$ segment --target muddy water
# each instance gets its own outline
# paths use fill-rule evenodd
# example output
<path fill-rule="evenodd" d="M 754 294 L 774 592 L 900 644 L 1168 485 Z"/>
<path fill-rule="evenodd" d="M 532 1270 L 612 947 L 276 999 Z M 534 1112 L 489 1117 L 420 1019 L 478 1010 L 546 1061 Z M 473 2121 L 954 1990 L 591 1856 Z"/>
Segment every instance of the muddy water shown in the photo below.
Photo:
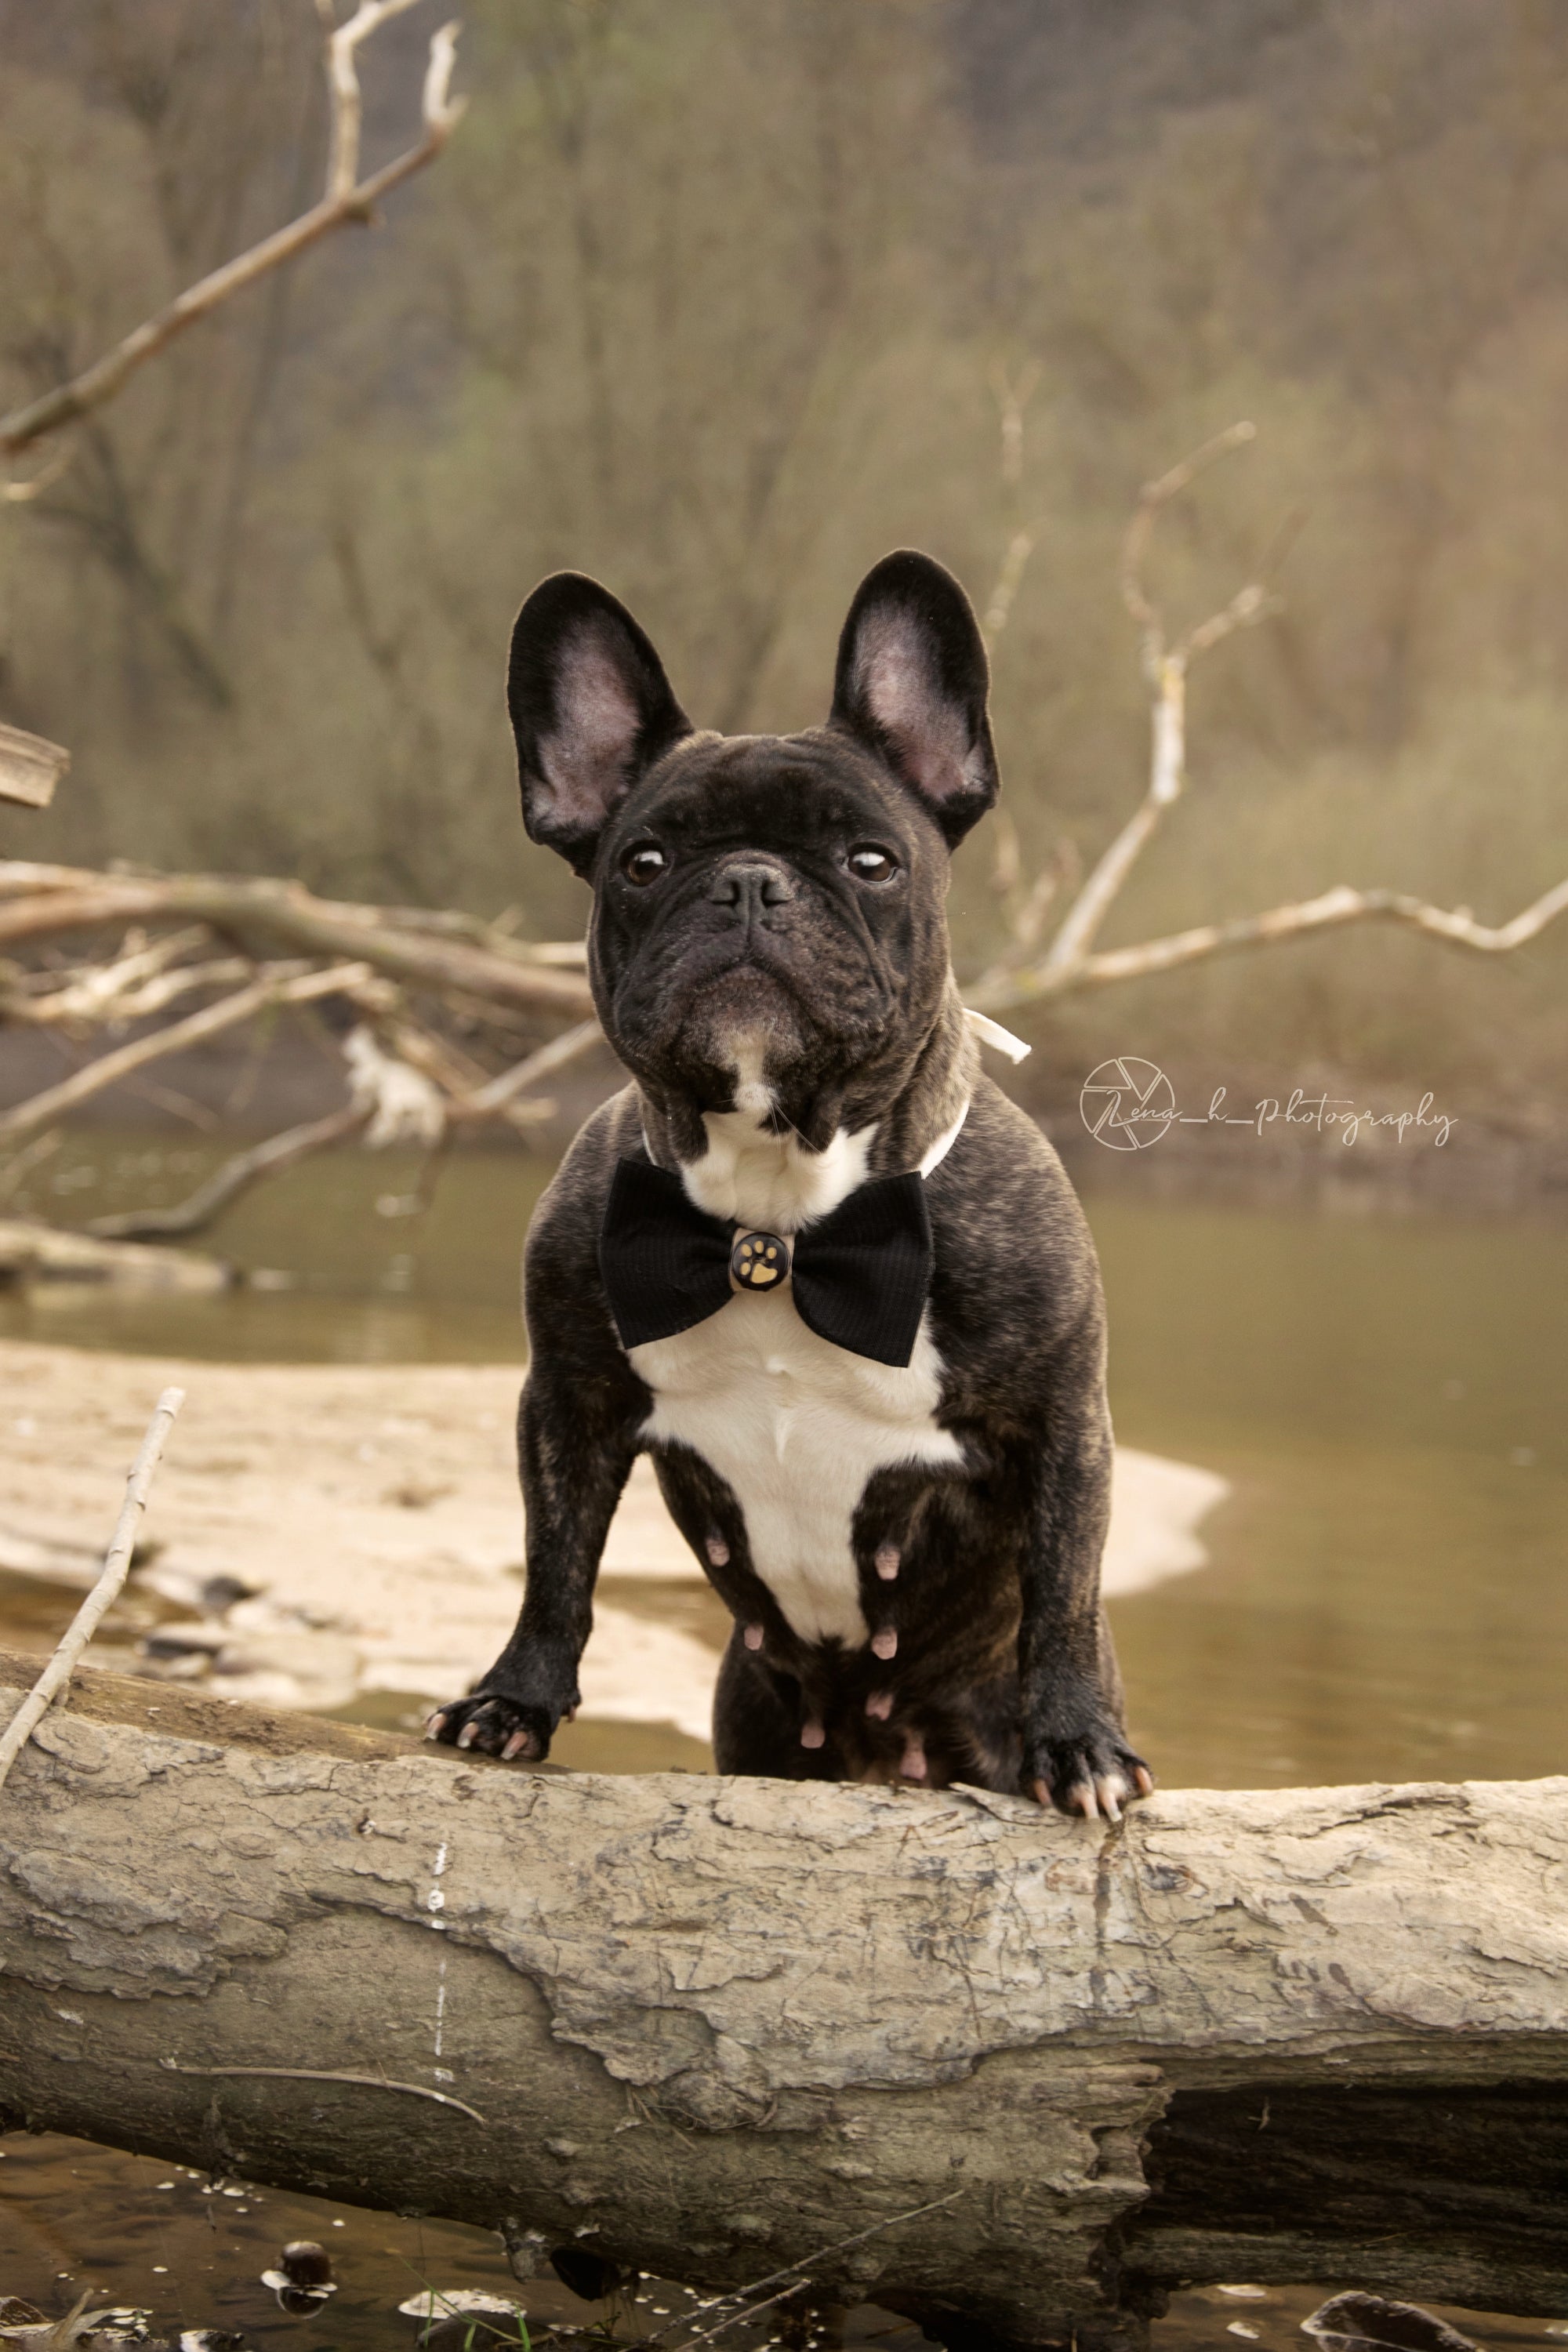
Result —
<path fill-rule="evenodd" d="M 124 2155 L 66 2137 L 13 2136 L 0 2152 L 0 2293 L 21 2294 L 49 2314 L 65 2311 L 86 2286 L 148 2313 L 153 2336 L 172 2343 L 182 2327 L 237 2331 L 258 2352 L 416 2352 L 422 2323 L 397 2306 L 425 2292 L 478 2291 L 519 2303 L 534 2347 L 552 2330 L 574 2341 L 574 2352 L 660 2332 L 668 2352 L 714 2321 L 690 2291 L 668 2281 L 630 2279 L 616 2295 L 586 2303 L 549 2274 L 521 2288 L 512 2279 L 495 2235 L 457 2224 L 408 2219 L 232 2180 L 218 2182 L 146 2156 Z M 1178 2294 L 1152 2329 L 1152 2352 L 1303 2351 L 1301 2323 L 1329 2294 L 1359 2282 L 1349 2280 L 1264 2290 L 1244 2282 Z M 720 2338 L 721 2352 L 925 2351 L 926 2338 L 907 2321 L 872 2305 L 805 2312 L 786 2336 L 772 2333 L 777 2315 Z M 317 2315 L 288 2315 L 262 2278 L 288 2240 L 310 2239 L 329 2251 L 338 2285 Z M 1496 2352 L 1528 2347 L 1547 2352 L 1568 2333 L 1568 2325 L 1427 2305 Z M 474 2352 L 526 2351 L 513 2326 L 492 2313 Z M 695 2314 L 692 2326 L 674 2326 L 683 2313 Z"/>

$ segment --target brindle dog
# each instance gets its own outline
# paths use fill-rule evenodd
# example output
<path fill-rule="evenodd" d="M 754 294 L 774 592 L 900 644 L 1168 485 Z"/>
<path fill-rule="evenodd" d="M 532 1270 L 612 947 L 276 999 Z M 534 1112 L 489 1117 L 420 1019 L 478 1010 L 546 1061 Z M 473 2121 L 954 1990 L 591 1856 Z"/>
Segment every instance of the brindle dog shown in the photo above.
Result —
<path fill-rule="evenodd" d="M 735 1619 L 719 1678 L 713 1739 L 721 1770 L 787 1777 L 976 1783 L 1094 1816 L 1153 1785 L 1124 1732 L 1121 1685 L 1098 1590 L 1111 1464 L 1101 1285 L 1087 1226 L 1058 1159 L 1039 1131 L 984 1076 L 952 973 L 944 910 L 951 851 L 997 795 L 984 649 L 963 590 L 934 561 L 901 551 L 871 571 L 847 617 L 827 723 L 795 736 L 727 738 L 691 728 L 642 628 L 604 588 L 577 574 L 547 579 L 523 605 L 512 640 L 509 690 L 528 833 L 564 856 L 594 891 L 588 960 L 595 1006 L 633 1082 L 586 1123 L 536 1213 L 524 1257 L 531 1366 L 520 1410 L 520 1459 L 527 1517 L 527 1593 L 516 1633 L 477 1689 L 432 1716 L 431 1737 L 507 1757 L 544 1758 L 558 1722 L 574 1709 L 603 1544 L 635 1455 L 649 1451 L 670 1513 Z"/>

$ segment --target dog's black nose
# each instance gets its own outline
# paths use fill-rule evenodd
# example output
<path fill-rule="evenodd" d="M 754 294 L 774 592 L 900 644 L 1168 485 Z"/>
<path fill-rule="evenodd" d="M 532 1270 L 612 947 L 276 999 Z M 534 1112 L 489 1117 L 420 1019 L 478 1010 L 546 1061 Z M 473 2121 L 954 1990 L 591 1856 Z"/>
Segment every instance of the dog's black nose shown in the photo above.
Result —
<path fill-rule="evenodd" d="M 795 896 L 795 886 L 786 870 L 778 865 L 755 859 L 736 859 L 725 865 L 715 877 L 708 894 L 710 902 L 733 908 L 748 924 L 757 919 L 763 909 L 789 903 Z"/>

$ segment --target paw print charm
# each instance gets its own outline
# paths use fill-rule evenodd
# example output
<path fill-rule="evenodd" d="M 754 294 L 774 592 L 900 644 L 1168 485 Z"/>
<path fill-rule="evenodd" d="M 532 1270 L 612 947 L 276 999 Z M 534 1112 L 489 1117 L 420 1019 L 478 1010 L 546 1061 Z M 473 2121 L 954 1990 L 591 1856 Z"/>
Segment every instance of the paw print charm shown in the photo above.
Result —
<path fill-rule="evenodd" d="M 763 1231 L 737 1230 L 731 1252 L 730 1270 L 732 1282 L 739 1290 L 763 1291 L 778 1287 L 789 1276 L 791 1258 L 789 1244 L 780 1236 Z"/>

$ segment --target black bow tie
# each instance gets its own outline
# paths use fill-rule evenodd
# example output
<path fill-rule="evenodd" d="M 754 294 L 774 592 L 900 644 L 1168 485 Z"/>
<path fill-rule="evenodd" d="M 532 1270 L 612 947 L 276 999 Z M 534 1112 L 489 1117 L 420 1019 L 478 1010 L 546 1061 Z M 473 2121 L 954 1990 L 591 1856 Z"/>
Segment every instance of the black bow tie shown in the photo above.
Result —
<path fill-rule="evenodd" d="M 931 1277 L 932 1242 L 923 1181 L 916 1171 L 878 1179 L 858 1188 L 838 1207 L 789 1240 L 710 1216 L 690 1201 L 679 1176 L 645 1160 L 622 1158 L 615 1171 L 598 1249 L 601 1272 L 621 1341 L 627 1349 L 675 1335 L 712 1317 L 740 1290 L 763 1292 L 792 1277 L 795 1309 L 810 1329 L 837 1347 L 893 1367 L 909 1365 Z"/>

